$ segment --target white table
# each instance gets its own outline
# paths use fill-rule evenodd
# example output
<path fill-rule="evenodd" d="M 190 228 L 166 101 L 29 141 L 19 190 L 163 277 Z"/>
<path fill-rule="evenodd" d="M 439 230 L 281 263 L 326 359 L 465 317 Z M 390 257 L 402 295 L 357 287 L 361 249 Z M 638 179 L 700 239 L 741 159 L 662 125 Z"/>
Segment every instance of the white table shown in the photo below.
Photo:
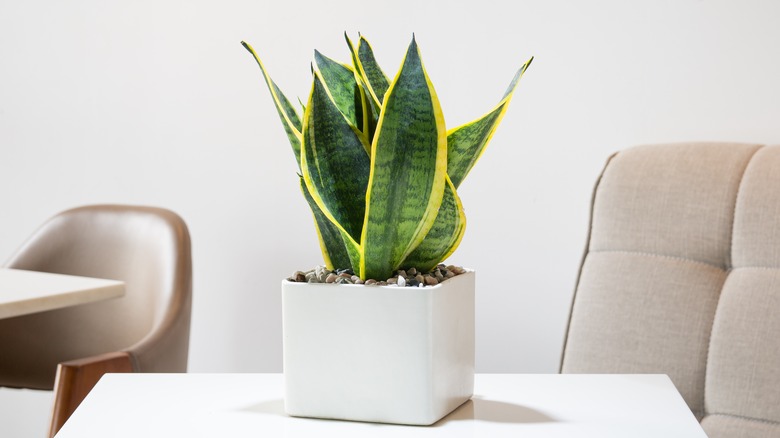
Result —
<path fill-rule="evenodd" d="M 1 268 L 0 273 L 0 319 L 94 302 L 124 296 L 124 283 L 119 281 L 67 275 Z"/>
<path fill-rule="evenodd" d="M 664 375 L 532 375 L 480 374 L 476 376 L 474 398 L 433 426 L 403 426 L 287 417 L 283 407 L 283 378 L 280 374 L 106 374 L 56 436 L 57 438 L 124 437 L 164 438 L 177 437 L 337 437 L 342 438 L 413 437 L 516 437 L 681 438 L 707 438 L 668 377 Z"/>

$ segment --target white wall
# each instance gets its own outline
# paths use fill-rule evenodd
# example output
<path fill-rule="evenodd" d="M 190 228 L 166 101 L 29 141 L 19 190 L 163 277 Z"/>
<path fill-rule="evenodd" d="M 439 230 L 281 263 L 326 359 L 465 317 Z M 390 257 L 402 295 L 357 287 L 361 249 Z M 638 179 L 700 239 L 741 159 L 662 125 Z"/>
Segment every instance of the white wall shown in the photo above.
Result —
<path fill-rule="evenodd" d="M 780 142 L 780 59 L 778 55 L 780 3 L 772 1 L 480 1 L 209 1 L 51 1 L 0 2 L 0 260 L 5 260 L 40 223 L 58 211 L 81 204 L 109 202 L 165 206 L 179 212 L 189 224 L 194 244 L 195 288 L 190 366 L 193 372 L 272 372 L 281 371 L 280 278 L 321 262 L 308 208 L 299 193 L 292 154 L 255 63 L 238 42 L 245 38 L 259 51 L 272 75 L 289 96 L 307 96 L 312 48 L 348 62 L 342 31 L 369 36 L 386 71 L 393 74 L 414 31 L 451 127 L 475 118 L 494 106 L 517 67 L 530 55 L 537 56 L 487 153 L 460 191 L 470 221 L 464 241 L 450 261 L 478 269 L 477 366 L 479 372 L 556 372 L 576 272 L 586 238 L 591 188 L 609 153 L 639 143 L 696 140 Z M 10 436 L 24 436 L 47 405 L 34 410 L 7 397 L 0 398 L 0 428 L 12 427 Z"/>

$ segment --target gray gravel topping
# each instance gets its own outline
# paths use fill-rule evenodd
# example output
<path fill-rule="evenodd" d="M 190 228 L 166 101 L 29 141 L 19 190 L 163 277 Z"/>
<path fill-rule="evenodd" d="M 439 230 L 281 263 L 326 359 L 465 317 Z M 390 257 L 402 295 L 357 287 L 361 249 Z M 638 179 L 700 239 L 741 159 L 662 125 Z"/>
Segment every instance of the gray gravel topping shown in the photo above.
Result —
<path fill-rule="evenodd" d="M 381 286 L 414 287 L 434 286 L 447 279 L 467 272 L 464 268 L 458 266 L 439 264 L 435 269 L 427 273 L 420 273 L 414 267 L 407 270 L 399 270 L 391 277 L 385 280 L 368 279 L 364 281 L 355 275 L 351 269 L 341 269 L 332 271 L 320 265 L 308 271 L 296 271 L 287 281 L 295 282 L 316 283 L 347 284 L 360 284 Z"/>

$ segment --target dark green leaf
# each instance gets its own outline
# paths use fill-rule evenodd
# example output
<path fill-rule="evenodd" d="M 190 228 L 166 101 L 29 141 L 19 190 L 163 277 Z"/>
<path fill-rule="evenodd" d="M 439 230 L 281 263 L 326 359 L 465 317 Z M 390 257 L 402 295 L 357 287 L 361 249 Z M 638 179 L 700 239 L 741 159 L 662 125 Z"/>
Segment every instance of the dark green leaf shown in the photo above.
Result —
<path fill-rule="evenodd" d="M 319 72 L 315 72 L 314 81 L 305 116 L 303 130 L 302 165 L 303 176 L 312 197 L 331 221 L 347 233 L 354 241 L 359 242 L 365 213 L 365 197 L 370 169 L 370 161 L 362 142 L 352 127 L 342 115 L 328 94 Z"/>
<path fill-rule="evenodd" d="M 367 198 L 366 220 L 361 243 L 363 253 L 361 270 L 363 278 L 387 278 L 420 243 L 433 225 L 437 211 L 442 202 L 446 175 L 446 132 L 439 102 L 423 66 L 417 45 L 413 38 L 406 55 L 403 65 L 386 95 L 372 148 L 371 173 Z"/>

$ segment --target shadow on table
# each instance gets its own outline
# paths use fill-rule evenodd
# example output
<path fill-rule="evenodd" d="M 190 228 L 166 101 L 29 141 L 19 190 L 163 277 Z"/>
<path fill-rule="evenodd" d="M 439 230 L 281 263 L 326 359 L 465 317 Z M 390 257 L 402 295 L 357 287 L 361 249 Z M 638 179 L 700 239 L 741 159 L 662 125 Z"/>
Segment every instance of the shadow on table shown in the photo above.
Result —
<path fill-rule="evenodd" d="M 556 422 L 555 419 L 539 411 L 524 406 L 503 402 L 479 398 L 473 398 L 430 427 L 440 427 L 450 422 L 464 420 L 476 420 L 500 423 L 527 424 Z M 261 413 L 287 417 L 284 408 L 284 402 L 281 398 L 266 401 L 240 409 L 244 412 Z"/>
<path fill-rule="evenodd" d="M 557 420 L 537 410 L 523 406 L 499 401 L 477 398 L 473 398 L 466 402 L 450 414 L 439 421 L 433 426 L 442 426 L 449 422 L 463 420 L 472 420 L 472 419 L 489 422 L 522 424 L 543 423 L 556 422 Z"/>
<path fill-rule="evenodd" d="M 240 411 L 245 412 L 259 413 L 276 415 L 287 416 L 284 409 L 284 399 L 275 399 L 266 401 L 250 406 L 240 409 Z"/>

